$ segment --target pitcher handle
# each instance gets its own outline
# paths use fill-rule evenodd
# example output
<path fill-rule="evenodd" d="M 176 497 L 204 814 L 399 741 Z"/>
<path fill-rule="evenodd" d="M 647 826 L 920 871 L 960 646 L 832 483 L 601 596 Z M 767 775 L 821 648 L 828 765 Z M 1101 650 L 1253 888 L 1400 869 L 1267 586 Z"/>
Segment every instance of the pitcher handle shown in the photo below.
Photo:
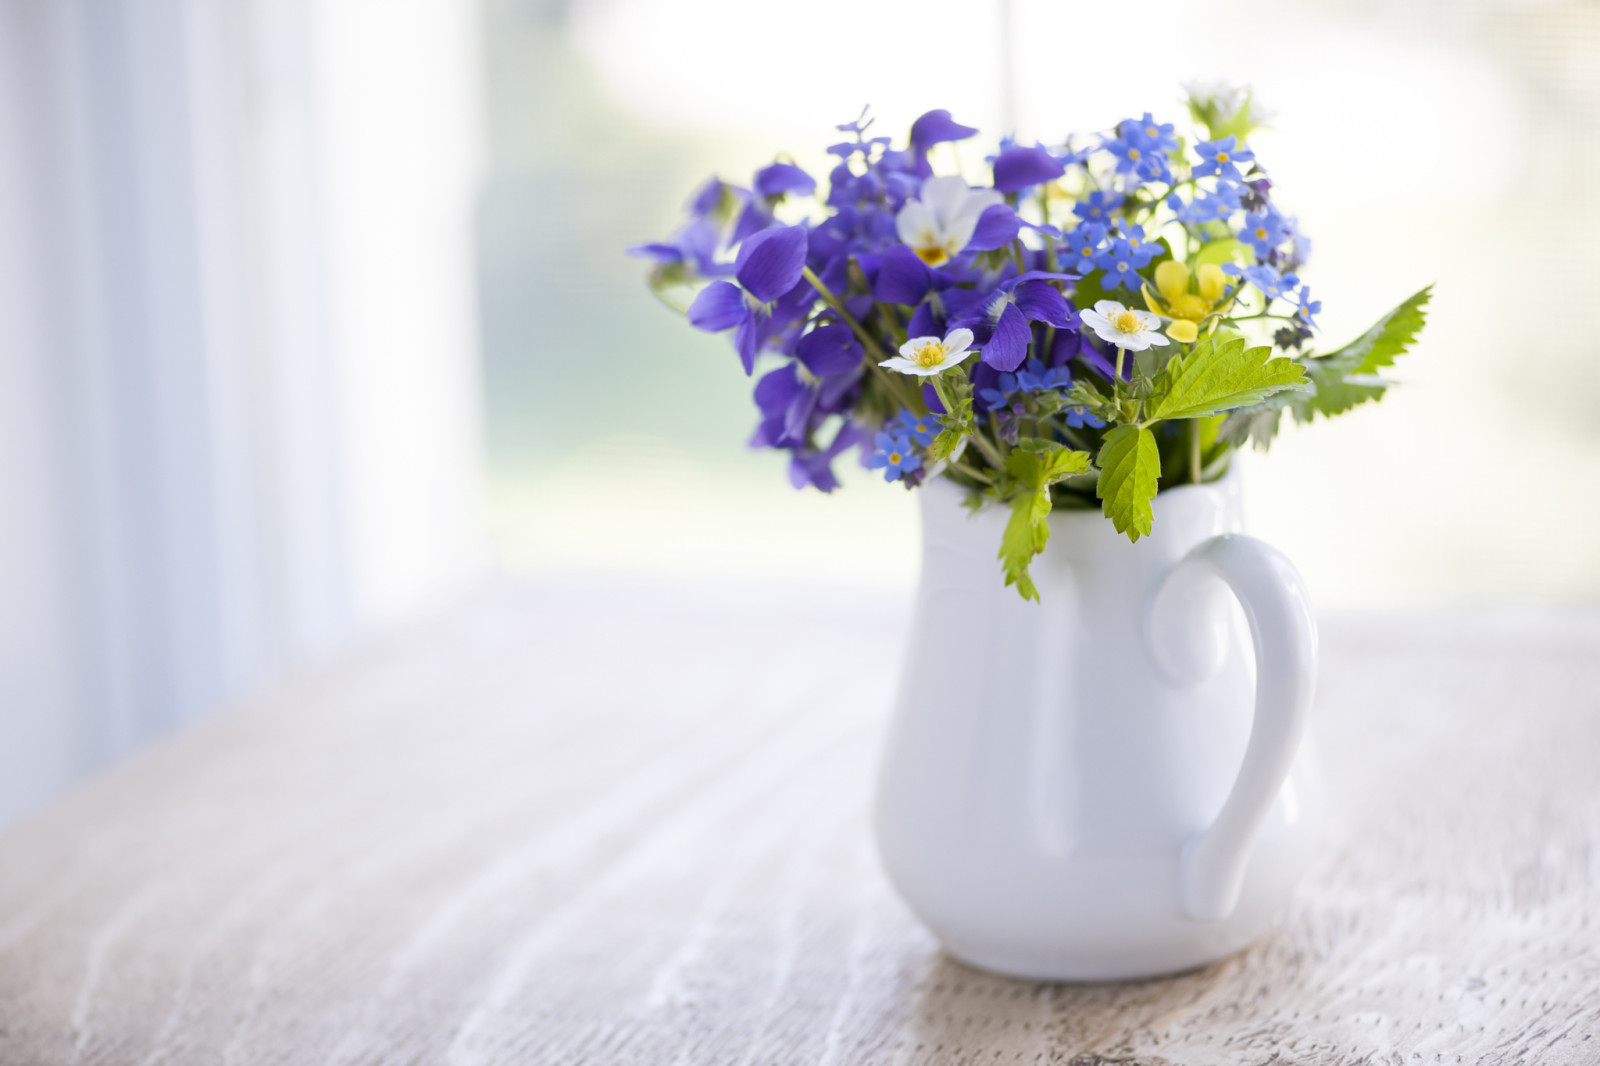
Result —
<path fill-rule="evenodd" d="M 1239 774 L 1213 823 L 1187 840 L 1179 857 L 1180 895 L 1184 909 L 1194 919 L 1210 921 L 1228 917 L 1236 908 L 1253 842 L 1283 786 L 1299 751 L 1311 708 L 1317 661 L 1317 635 L 1303 580 L 1288 559 L 1261 540 L 1237 534 L 1223 534 L 1198 544 L 1166 575 L 1151 602 L 1145 633 L 1158 666 L 1176 680 L 1201 681 L 1221 665 L 1224 635 L 1214 601 L 1204 590 L 1208 576 L 1220 577 L 1240 603 L 1250 626 L 1256 660 L 1256 695 L 1253 722 Z"/>

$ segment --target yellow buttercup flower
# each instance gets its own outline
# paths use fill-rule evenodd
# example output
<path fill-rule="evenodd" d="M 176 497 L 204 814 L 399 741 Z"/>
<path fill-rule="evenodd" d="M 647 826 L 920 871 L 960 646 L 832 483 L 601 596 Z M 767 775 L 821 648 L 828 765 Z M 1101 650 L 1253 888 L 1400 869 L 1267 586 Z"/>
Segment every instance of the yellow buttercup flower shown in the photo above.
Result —
<path fill-rule="evenodd" d="M 1147 307 L 1172 321 L 1166 330 L 1167 336 L 1182 343 L 1192 343 L 1199 337 L 1199 326 L 1210 314 L 1226 311 L 1233 301 L 1228 293 L 1226 276 L 1218 265 L 1209 263 L 1202 265 L 1195 273 L 1195 291 L 1191 291 L 1191 271 L 1187 265 L 1177 260 L 1169 260 L 1158 265 L 1155 271 L 1155 290 L 1147 283 L 1141 288 Z"/>

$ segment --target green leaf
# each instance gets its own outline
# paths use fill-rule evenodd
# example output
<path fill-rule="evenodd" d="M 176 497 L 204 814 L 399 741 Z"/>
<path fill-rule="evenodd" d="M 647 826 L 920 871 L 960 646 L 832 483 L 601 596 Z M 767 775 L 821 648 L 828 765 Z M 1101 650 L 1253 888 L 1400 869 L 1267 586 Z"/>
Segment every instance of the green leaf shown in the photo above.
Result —
<path fill-rule="evenodd" d="M 1089 452 L 1071 450 L 1058 442 L 1037 438 L 1022 438 L 1007 458 L 1007 472 L 1020 483 L 1032 490 L 1043 489 L 1065 478 L 1086 471 L 1090 464 Z"/>
<path fill-rule="evenodd" d="M 1016 584 L 1020 596 L 1039 602 L 1039 595 L 1029 572 L 1030 563 L 1035 556 L 1044 550 L 1049 538 L 1048 517 L 1051 505 L 1048 489 L 1026 491 L 1018 495 L 1012 504 L 1012 512 L 1002 536 L 999 558 L 1002 562 L 1006 586 Z"/>
<path fill-rule="evenodd" d="M 1431 283 L 1408 298 L 1378 321 L 1358 339 L 1321 359 L 1343 359 L 1351 365 L 1351 374 L 1371 374 L 1394 363 L 1395 358 L 1406 351 L 1426 322 L 1426 306 L 1431 298 Z"/>
<path fill-rule="evenodd" d="M 1342 358 L 1311 358 L 1304 362 L 1313 386 L 1312 393 L 1295 398 L 1292 409 L 1298 422 L 1310 422 L 1318 414 L 1328 417 L 1343 413 L 1365 402 L 1381 399 L 1387 388 L 1386 384 L 1369 376 L 1353 374 L 1347 369 Z"/>
<path fill-rule="evenodd" d="M 1226 96 L 1218 95 L 1196 97 L 1191 95 L 1187 101 L 1192 118 L 1207 127 L 1208 140 L 1216 140 L 1232 134 L 1243 140 L 1262 124 L 1252 116 L 1253 93 L 1246 91 L 1240 101 L 1229 100 Z M 1236 103 L 1237 107 L 1233 109 L 1228 108 L 1230 103 Z"/>
<path fill-rule="evenodd" d="M 1154 435 L 1149 429 L 1132 426 L 1118 426 L 1106 434 L 1098 456 L 1100 474 L 1096 490 L 1102 501 L 1102 509 L 1119 533 L 1126 533 L 1132 541 L 1150 533 L 1153 523 L 1152 501 L 1157 492 L 1160 473 L 1159 451 Z"/>
<path fill-rule="evenodd" d="M 1103 272 L 1096 270 L 1088 273 L 1071 284 L 1072 288 L 1071 298 L 1078 309 L 1091 308 L 1100 300 L 1115 299 L 1102 286 Z"/>
<path fill-rule="evenodd" d="M 1203 265 L 1221 265 L 1234 261 L 1244 246 L 1235 238 L 1230 237 L 1206 243 L 1197 253 L 1193 265 L 1196 270 Z"/>
<path fill-rule="evenodd" d="M 1147 417 L 1153 419 L 1174 419 L 1207 416 L 1256 403 L 1275 393 L 1302 385 L 1306 375 L 1303 367 L 1285 357 L 1268 358 L 1272 349 L 1265 346 L 1246 349 L 1243 338 L 1219 340 L 1212 337 L 1201 340 L 1189 354 L 1175 357 L 1157 380 L 1156 391 L 1146 407 Z"/>
<path fill-rule="evenodd" d="M 1104 395 L 1084 376 L 1075 380 L 1066 397 L 1065 407 L 1080 408 L 1105 421 L 1113 421 L 1116 416 L 1116 405 L 1112 400 Z"/>
<path fill-rule="evenodd" d="M 957 372 L 938 376 L 935 380 L 935 385 L 946 408 L 946 414 L 941 417 L 942 428 L 929 447 L 929 458 L 935 462 L 947 459 L 955 453 L 961 443 L 974 427 L 972 412 L 972 388 L 970 380 L 965 373 Z"/>
<path fill-rule="evenodd" d="M 1275 403 L 1276 396 L 1263 404 L 1236 410 L 1228 414 L 1218 434 L 1218 439 L 1226 444 L 1242 448 L 1246 442 L 1253 441 L 1257 450 L 1266 451 L 1278 432 L 1284 407 Z"/>
<path fill-rule="evenodd" d="M 1064 448 L 1050 454 L 1048 465 L 1045 470 L 1046 484 L 1051 484 L 1088 470 L 1091 457 L 1087 451 L 1068 450 Z"/>
<path fill-rule="evenodd" d="M 1055 442 L 1036 438 L 1026 438 L 1019 442 L 1006 459 L 1006 471 L 1021 488 L 1012 503 L 1012 512 L 1003 535 L 999 554 L 1008 586 L 1015 584 L 1024 599 L 1040 600 L 1028 569 L 1032 559 L 1044 550 L 1049 538 L 1048 519 L 1052 509 L 1050 485 L 1087 470 L 1090 458 L 1088 452 L 1070 450 Z"/>

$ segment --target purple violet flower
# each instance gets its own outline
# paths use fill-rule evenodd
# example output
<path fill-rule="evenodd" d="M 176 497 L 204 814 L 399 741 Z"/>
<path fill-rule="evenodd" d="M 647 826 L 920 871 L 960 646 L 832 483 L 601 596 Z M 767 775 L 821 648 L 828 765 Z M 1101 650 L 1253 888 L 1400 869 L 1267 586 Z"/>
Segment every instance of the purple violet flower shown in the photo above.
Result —
<path fill-rule="evenodd" d="M 1062 176 L 1066 170 L 1064 164 L 1042 146 L 1028 147 L 1013 145 L 1003 149 L 993 162 L 994 188 L 1002 193 L 1019 193 L 1030 187 L 1052 181 Z"/>
<path fill-rule="evenodd" d="M 775 314 L 773 304 L 799 286 L 807 248 L 807 233 L 803 226 L 768 228 L 750 236 L 741 244 L 734 268 L 739 285 L 715 280 L 698 294 L 688 310 L 688 321 L 697 328 L 711 333 L 735 328 L 735 345 L 747 375 L 753 373 L 755 355 L 767 337 L 763 326 L 794 321 L 791 316 Z"/>
<path fill-rule="evenodd" d="M 1013 372 L 1023 363 L 1032 335 L 1032 323 L 1039 322 L 1059 328 L 1076 327 L 1077 316 L 1071 304 L 1049 280 L 1077 281 L 1077 275 L 1030 271 L 1003 283 L 955 325 L 971 329 L 982 347 L 982 362 L 1002 372 Z"/>

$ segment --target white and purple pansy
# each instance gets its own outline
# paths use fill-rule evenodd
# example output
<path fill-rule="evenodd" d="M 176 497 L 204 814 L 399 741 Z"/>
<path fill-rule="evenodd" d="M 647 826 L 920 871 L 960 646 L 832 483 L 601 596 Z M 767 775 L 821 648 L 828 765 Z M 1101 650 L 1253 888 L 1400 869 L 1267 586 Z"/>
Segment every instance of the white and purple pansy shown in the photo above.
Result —
<path fill-rule="evenodd" d="M 929 267 L 941 267 L 966 250 L 983 251 L 1003 247 L 1015 238 L 1020 226 L 1015 213 L 1005 204 L 1003 195 L 994 189 L 971 189 L 963 178 L 954 175 L 928 178 L 922 185 L 919 199 L 908 200 L 895 216 L 896 235 Z"/>

